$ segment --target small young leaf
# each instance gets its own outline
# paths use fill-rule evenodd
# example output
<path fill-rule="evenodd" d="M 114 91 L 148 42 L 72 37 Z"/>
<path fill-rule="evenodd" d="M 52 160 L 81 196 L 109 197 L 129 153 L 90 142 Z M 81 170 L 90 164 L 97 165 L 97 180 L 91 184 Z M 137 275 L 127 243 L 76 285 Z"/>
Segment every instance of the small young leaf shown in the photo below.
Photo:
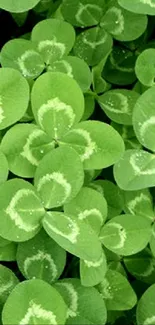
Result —
<path fill-rule="evenodd" d="M 116 89 L 108 91 L 99 97 L 98 96 L 98 100 L 99 104 L 108 117 L 115 122 L 118 123 L 126 125 L 132 125 L 132 114 L 134 106 L 136 102 L 139 97 L 139 94 L 131 90 L 121 89 Z"/>
<path fill-rule="evenodd" d="M 0 286 L 1 284 L 0 291 L 0 310 L 2 309 L 3 305 L 6 301 L 8 297 L 13 289 L 18 283 L 19 281 L 13 272 L 8 268 L 0 264 Z"/>
<path fill-rule="evenodd" d="M 152 187 L 155 186 L 155 156 L 152 154 L 148 152 L 141 150 L 127 150 L 124 155 L 120 160 L 120 161 L 115 164 L 114 169 L 114 175 L 116 182 L 121 189 L 126 190 L 131 190 L 129 191 L 144 189 L 148 187 Z"/>
<path fill-rule="evenodd" d="M 34 237 L 30 240 L 25 242 L 18 245 L 17 254 L 17 263 L 20 270 L 26 279 L 31 279 L 36 278 L 41 279 L 51 284 L 57 280 L 60 276 L 65 266 L 66 260 L 66 252 L 54 241 L 42 230 Z"/>
<path fill-rule="evenodd" d="M 108 263 L 108 269 L 113 270 L 118 272 L 124 276 L 127 277 L 127 274 L 121 262 L 119 261 L 112 261 Z"/>
<path fill-rule="evenodd" d="M 97 178 L 100 174 L 102 170 L 95 170 L 93 169 L 89 170 L 90 169 L 84 171 L 85 175 L 84 182 L 84 186 L 90 186 L 91 182 L 92 181 Z M 103 194 L 101 190 L 101 193 L 99 190 L 98 193 L 99 191 L 102 195 Z M 95 190 L 97 189 L 95 188 L 94 188 Z"/>
<path fill-rule="evenodd" d="M 122 258 L 121 256 L 113 252 L 105 247 L 104 246 L 104 250 L 106 257 L 108 265 L 112 262 L 120 262 Z"/>
<path fill-rule="evenodd" d="M 140 251 L 146 247 L 151 237 L 151 223 L 147 219 L 143 217 L 138 215 L 133 215 L 126 214 L 118 216 L 113 218 L 103 226 L 100 235 L 100 240 L 108 249 L 117 254 L 126 256 L 135 254 Z"/>
<path fill-rule="evenodd" d="M 90 226 L 82 220 L 78 220 L 78 218 L 73 215 L 65 214 L 61 212 L 47 212 L 44 217 L 42 222 L 45 230 L 51 238 L 52 238 L 63 248 L 72 254 L 82 259 L 87 260 L 91 262 L 97 262 L 101 257 L 102 252 L 101 245 L 97 236 Z"/>
<path fill-rule="evenodd" d="M 0 71 L 0 130 L 4 129 L 9 126 L 20 120 L 22 116 L 23 116 L 27 109 L 29 100 L 29 87 L 28 83 L 25 78 L 21 75 L 21 73 L 14 69 L 10 68 L 1 68 Z"/>
<path fill-rule="evenodd" d="M 121 192 L 118 186 L 117 186 L 113 183 L 110 181 L 106 180 L 102 180 L 98 179 L 90 183 L 89 186 L 93 188 L 103 195 L 105 198 L 107 202 L 108 206 L 108 219 L 110 219 L 118 215 L 122 212 L 123 208 L 123 197 Z"/>
<path fill-rule="evenodd" d="M 92 79 L 92 76 L 89 68 L 85 61 L 77 57 L 73 56 L 66 56 L 68 57 L 64 57 L 62 60 L 56 61 L 51 65 L 49 66 L 48 71 L 56 72 L 60 72 L 65 73 L 70 77 L 76 80 L 80 87 L 83 92 L 86 92 L 90 87 Z"/>
<path fill-rule="evenodd" d="M 23 123 L 21 124 L 17 124 L 8 130 L 3 137 L 1 144 L 1 151 L 5 154 L 8 161 L 9 166 L 9 170 L 16 175 L 26 178 L 34 177 L 35 172 L 36 168 L 41 160 L 45 154 L 55 148 L 55 144 L 44 131 L 39 128 L 34 124 Z"/>
<path fill-rule="evenodd" d="M 65 74 L 60 72 L 47 72 L 38 78 L 35 82 L 32 89 L 32 95 L 31 100 L 32 104 L 32 108 L 36 121 L 42 129 L 48 133 L 51 138 L 57 140 L 63 135 L 70 130 L 71 127 L 80 120 L 84 112 L 84 97 L 82 92 L 77 82 Z"/>
<path fill-rule="evenodd" d="M 107 270 L 107 265 L 106 258 L 104 252 L 102 252 L 102 255 L 100 259 L 96 262 L 92 262 L 85 260 L 81 260 L 80 258 L 80 277 L 82 285 L 88 287 L 97 285 L 100 281 L 101 282 Z"/>
<path fill-rule="evenodd" d="M 77 36 L 76 41 L 74 47 L 74 51 L 75 55 L 84 60 L 88 65 L 92 66 L 96 65 L 104 58 L 109 54 L 112 48 L 113 40 L 112 42 L 112 37 L 106 32 L 104 28 L 98 27 L 94 27 L 84 31 Z"/>
<path fill-rule="evenodd" d="M 107 205 L 106 201 L 102 195 L 96 191 L 92 189 L 87 187 L 83 187 L 74 199 L 67 204 L 64 205 L 64 211 L 66 214 L 70 214 L 75 216 L 80 220 L 85 220 L 92 228 L 97 234 L 100 232 L 101 227 L 105 221 L 107 217 Z"/>
<path fill-rule="evenodd" d="M 60 206 L 68 202 L 75 197 L 81 188 L 83 184 L 84 180 L 84 173 L 82 163 L 79 156 L 76 151 L 68 146 L 60 147 L 53 150 L 44 156 L 36 170 L 34 181 L 35 186 L 38 192 L 42 199 L 44 206 L 48 209 Z"/>
<path fill-rule="evenodd" d="M 46 19 L 41 21 L 37 24 L 33 28 L 31 36 L 31 40 L 37 45 L 38 50 L 42 56 L 47 65 L 53 63 L 53 62 L 58 60 L 69 53 L 73 46 L 75 41 L 75 32 L 73 26 L 68 23 L 62 20 L 51 18 L 53 19 Z"/>
<path fill-rule="evenodd" d="M 73 279 L 64 279 L 59 281 L 55 284 L 55 288 L 59 291 L 68 307 L 67 314 L 67 319 L 66 324 L 74 324 L 78 325 L 85 324 L 100 324 L 105 325 L 107 318 L 107 313 L 104 301 L 103 300 L 98 292 L 95 288 L 87 288 L 81 285 L 80 280 L 75 278 Z"/>
<path fill-rule="evenodd" d="M 26 11 L 18 13 L 14 12 L 16 13 L 11 12 L 11 15 L 14 20 L 19 27 L 22 27 L 25 23 L 27 19 L 29 11 Z"/>
<path fill-rule="evenodd" d="M 11 179 L 6 182 L 0 186 L 0 235 L 6 239 L 13 241 L 24 241 L 29 239 L 33 237 L 39 231 L 40 227 L 40 221 L 43 216 L 45 212 L 40 200 L 36 192 L 34 187 L 30 183 L 25 181 L 21 179 Z"/>
<path fill-rule="evenodd" d="M 117 123 L 113 121 L 112 121 L 110 125 L 116 130 L 117 130 L 119 134 L 120 134 L 124 141 L 128 139 L 133 139 L 135 137 L 135 133 L 132 126 L 122 125 Z"/>
<path fill-rule="evenodd" d="M 94 4 L 94 0 L 63 0 L 61 8 L 61 11 L 64 18 L 66 20 L 70 23 L 75 26 L 82 27 L 82 28 L 96 25 L 99 23 L 104 11 L 105 4 L 105 0 L 97 0 Z"/>
<path fill-rule="evenodd" d="M 140 143 L 145 147 L 153 151 L 155 151 L 154 135 L 155 129 L 155 87 L 152 87 L 146 91 L 140 96 L 135 105 L 133 113 L 133 125 L 135 133 Z"/>
<path fill-rule="evenodd" d="M 24 77 L 31 78 L 33 79 L 39 76 L 44 69 L 44 64 L 43 60 L 41 56 L 38 52 L 35 46 L 30 40 L 18 39 L 13 39 L 6 43 L 3 47 L 1 51 L 0 61 L 2 66 L 2 67 L 6 67 L 13 68 L 18 70 L 22 73 Z"/>
<path fill-rule="evenodd" d="M 2 320 L 4 325 L 10 325 L 19 324 L 23 325 L 25 324 L 29 325 L 36 324 L 62 325 L 65 324 L 67 308 L 65 303 L 58 291 L 50 285 L 42 280 L 35 279 L 31 280 L 24 281 L 17 285 L 13 290 L 9 296 L 4 306 L 2 314 Z"/>
<path fill-rule="evenodd" d="M 155 321 L 155 284 L 153 284 L 146 290 L 140 299 L 138 303 L 136 313 L 137 325 L 154 325 Z"/>
<path fill-rule="evenodd" d="M 142 14 L 155 15 L 155 0 L 133 0 L 135 1 L 127 0 L 118 0 L 118 3 L 124 8 L 132 12 Z"/>
<path fill-rule="evenodd" d="M 95 107 L 95 101 L 94 97 L 90 94 L 86 93 L 84 97 L 85 101 L 85 106 L 84 113 L 81 120 L 83 121 L 88 120 L 91 115 L 93 114 Z"/>
<path fill-rule="evenodd" d="M 135 293 L 128 281 L 123 275 L 116 271 L 112 270 L 109 269 L 107 272 L 105 277 L 102 282 L 98 285 L 98 289 L 106 303 L 106 306 L 108 310 L 126 310 L 130 309 L 134 307 L 137 301 L 137 298 Z M 127 299 L 124 298 L 127 297 Z"/>
<path fill-rule="evenodd" d="M 111 122 L 111 126 L 115 128 L 119 133 L 122 137 L 124 141 L 126 150 L 131 149 L 142 149 L 142 146 L 137 139 L 134 132 L 133 127 L 124 125 L 118 124 L 114 122 Z"/>
<path fill-rule="evenodd" d="M 139 142 L 136 137 L 132 137 L 134 138 L 125 141 L 125 146 L 126 150 L 133 149 L 142 149 L 142 147 L 140 143 Z"/>
<path fill-rule="evenodd" d="M 124 151 L 124 144 L 122 139 L 118 133 L 109 125 L 105 123 L 98 121 L 94 121 L 90 120 L 88 121 L 84 121 L 78 124 L 72 129 L 62 138 L 60 142 L 60 146 L 68 143 L 72 147 L 79 153 L 81 160 L 84 164 L 84 169 L 98 169 L 105 168 L 113 164 L 120 159 Z"/>
<path fill-rule="evenodd" d="M 98 94 L 103 93 L 111 88 L 111 85 L 106 82 L 102 77 L 102 71 L 104 67 L 109 54 L 107 54 L 107 56 L 102 59 L 97 65 L 92 68 L 93 82 L 93 88 L 94 92 Z"/>

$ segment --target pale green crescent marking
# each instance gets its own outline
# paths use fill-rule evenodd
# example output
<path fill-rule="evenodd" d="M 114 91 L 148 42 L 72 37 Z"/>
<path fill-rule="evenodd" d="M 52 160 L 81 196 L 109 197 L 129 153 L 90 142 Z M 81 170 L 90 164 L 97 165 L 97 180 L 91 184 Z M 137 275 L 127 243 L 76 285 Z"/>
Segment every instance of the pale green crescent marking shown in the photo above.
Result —
<path fill-rule="evenodd" d="M 136 197 L 132 200 L 127 203 L 127 206 L 129 210 L 133 215 L 134 211 L 134 210 L 137 205 L 138 204 L 144 201 L 146 201 L 150 202 L 150 200 L 148 196 L 143 193 L 140 193 L 140 195 Z"/>
<path fill-rule="evenodd" d="M 141 150 L 141 146 L 140 143 L 135 143 L 133 139 L 133 141 L 128 139 L 127 138 L 127 142 L 131 145 L 131 147 L 135 149 L 140 148 Z"/>
<path fill-rule="evenodd" d="M 68 76 L 72 78 L 74 78 L 73 74 L 73 70 L 71 65 L 65 60 L 63 60 L 62 59 L 61 64 L 62 62 L 66 70 Z"/>
<path fill-rule="evenodd" d="M 2 280 L 1 282 L 0 280 L 0 295 L 4 295 L 2 294 L 4 293 L 12 287 L 14 283 L 11 278 L 7 283 L 3 284 Z"/>
<path fill-rule="evenodd" d="M 114 67 L 115 68 L 120 71 L 125 72 L 134 72 L 134 68 L 127 68 L 122 66 L 120 67 L 115 60 L 112 54 L 112 52 L 109 57 L 111 63 Z M 132 54 L 129 55 L 132 56 Z"/>
<path fill-rule="evenodd" d="M 88 268 L 92 267 L 97 268 L 102 265 L 103 261 L 103 253 L 101 257 L 99 260 L 95 262 L 90 261 L 86 260 L 84 260 L 84 262 Z"/>
<path fill-rule="evenodd" d="M 151 317 L 149 317 L 146 319 L 145 320 L 143 324 L 144 325 L 154 325 L 155 323 L 155 315 Z"/>
<path fill-rule="evenodd" d="M 76 117 L 72 107 L 69 105 L 63 102 L 57 97 L 54 98 L 49 100 L 48 99 L 47 103 L 42 105 L 39 109 L 37 114 L 38 116 L 38 120 L 41 127 L 44 128 L 43 124 L 43 120 L 46 113 L 53 110 L 54 112 L 55 113 L 60 112 L 64 112 L 65 116 L 66 114 L 69 120 L 69 126 L 67 127 L 71 128 L 74 123 Z"/>
<path fill-rule="evenodd" d="M 128 138 L 128 134 L 127 129 L 123 124 L 122 131 L 122 135 L 123 139 L 127 139 Z"/>
<path fill-rule="evenodd" d="M 101 292 L 101 296 L 105 299 L 113 299 L 113 294 L 112 296 L 111 288 L 110 284 L 106 278 L 104 278 L 100 284 L 101 290 L 102 290 Z"/>
<path fill-rule="evenodd" d="M 77 243 L 77 237 L 79 236 L 80 232 L 80 230 L 76 222 L 69 217 L 65 215 L 64 214 L 64 218 L 68 221 L 66 222 L 69 222 L 68 227 L 70 230 L 70 232 L 69 233 L 65 233 L 60 230 L 59 229 L 52 225 L 45 219 L 44 222 L 52 231 L 59 235 L 63 237 L 74 244 Z"/>
<path fill-rule="evenodd" d="M 75 17 L 77 21 L 78 22 L 83 25 L 85 25 L 85 22 L 81 17 L 83 13 L 83 11 L 84 11 L 90 8 L 91 9 L 93 9 L 99 12 L 103 11 L 102 10 L 101 7 L 97 6 L 99 5 L 91 4 L 87 4 L 83 5 L 80 1 L 79 3 L 79 8 L 75 16 Z M 98 23 L 98 22 L 91 14 L 91 19 L 95 20 L 94 21 L 94 23 Z"/>
<path fill-rule="evenodd" d="M 145 135 L 150 126 L 154 125 L 155 128 L 155 116 L 153 116 L 151 117 L 143 123 L 142 123 L 140 128 L 139 129 L 140 134 L 143 141 L 145 141 Z"/>
<path fill-rule="evenodd" d="M 68 292 L 70 296 L 71 300 L 70 307 L 68 309 L 67 314 L 67 318 L 72 317 L 72 318 L 77 316 L 78 304 L 78 296 L 77 292 L 74 287 L 71 283 L 57 283 L 58 286 L 63 286 Z"/>
<path fill-rule="evenodd" d="M 73 70 L 71 65 L 65 60 L 61 60 L 60 63 L 63 64 L 65 69 L 66 69 L 66 73 L 69 77 L 74 78 L 73 74 Z M 55 71 L 55 66 L 53 67 L 49 66 L 48 69 L 48 71 Z M 55 63 L 59 63 L 59 61 L 55 61 L 54 63 L 57 64 Z"/>
<path fill-rule="evenodd" d="M 97 146 L 95 142 L 93 141 L 92 140 L 89 132 L 83 129 L 75 129 L 70 132 L 75 133 L 81 136 L 82 136 L 82 138 L 86 141 L 87 145 L 85 149 L 85 152 L 81 155 L 80 156 L 82 162 L 90 158 L 95 151 L 97 150 Z"/>
<path fill-rule="evenodd" d="M 63 201 L 65 202 L 68 197 L 70 196 L 72 188 L 70 183 L 67 180 L 63 174 L 64 173 L 58 172 L 54 172 L 51 174 L 47 174 L 40 178 L 40 179 L 37 186 L 38 191 L 40 191 L 41 190 L 43 186 L 52 181 L 56 181 L 55 182 L 63 187 L 65 193 Z"/>
<path fill-rule="evenodd" d="M 94 50 L 96 47 L 101 45 L 105 43 L 107 39 L 107 35 L 106 33 L 104 37 L 103 37 L 98 41 L 92 42 L 87 39 L 85 35 L 84 35 L 82 39 L 84 44 L 88 45 L 89 46 Z"/>
<path fill-rule="evenodd" d="M 66 46 L 62 43 L 58 42 L 55 36 L 54 35 L 53 40 L 44 40 L 39 42 L 38 47 L 39 52 L 40 52 L 48 47 L 51 47 L 51 50 L 47 50 L 47 53 L 52 54 L 52 49 L 53 47 L 57 48 L 60 52 L 61 53 L 61 57 L 63 57 L 63 54 L 64 56 L 66 50 Z M 48 61 L 47 63 L 49 63 L 50 59 L 50 57 Z"/>
<path fill-rule="evenodd" d="M 26 189 L 21 189 L 16 192 L 16 193 L 12 198 L 8 206 L 5 211 L 9 216 L 10 218 L 18 228 L 25 231 L 26 232 L 30 232 L 37 229 L 39 227 L 38 225 L 34 226 L 27 223 L 23 221 L 20 215 L 16 210 L 16 207 L 20 200 L 31 195 L 32 197 L 32 194 L 35 198 L 39 199 L 38 198 L 32 190 Z M 33 209 L 27 210 L 29 209 L 21 210 L 20 208 L 20 211 L 27 211 L 31 216 L 32 212 L 43 211 L 43 209 L 39 208 L 41 209 Z"/>
<path fill-rule="evenodd" d="M 98 209 L 94 208 L 92 209 L 86 209 L 83 211 L 81 211 L 78 215 L 79 220 L 83 220 L 90 216 L 91 215 L 95 215 L 101 222 L 102 224 L 103 220 L 102 214 Z"/>
<path fill-rule="evenodd" d="M 124 247 L 125 242 L 127 238 L 126 230 L 123 228 L 121 224 L 114 222 L 111 223 L 110 224 L 109 222 L 108 227 L 112 227 L 117 229 L 118 231 L 119 236 L 120 240 L 120 242 L 116 245 L 112 245 L 113 249 L 120 249 Z M 100 237 L 101 239 L 103 238 L 110 237 L 113 235 L 108 235 L 106 236 Z"/>
<path fill-rule="evenodd" d="M 148 5 L 153 8 L 155 8 L 155 3 L 152 2 L 152 0 L 140 0 L 141 3 Z"/>
<path fill-rule="evenodd" d="M 30 148 L 31 144 L 32 146 L 33 140 L 34 140 L 38 138 L 40 136 L 45 135 L 45 133 L 41 130 L 34 130 L 28 137 L 26 143 L 23 148 L 23 151 L 19 154 L 21 155 L 29 161 L 32 165 L 37 166 L 38 166 L 39 162 L 39 160 L 34 157 Z M 53 142 L 50 142 L 49 145 L 53 144 Z"/>
<path fill-rule="evenodd" d="M 58 277 L 57 276 L 58 273 L 56 265 L 50 254 L 44 252 L 40 250 L 38 250 L 38 253 L 30 257 L 27 257 L 24 262 L 24 270 L 27 275 L 28 275 L 28 270 L 31 265 L 33 262 L 46 260 L 49 264 L 50 268 L 50 275 L 53 281 L 54 280 Z"/>
<path fill-rule="evenodd" d="M 19 323 L 19 325 L 31 324 L 30 323 L 32 317 L 36 317 L 36 318 L 47 322 L 45 324 L 53 325 L 57 325 L 56 315 L 51 311 L 49 311 L 43 308 L 40 304 L 36 304 L 32 299 L 29 304 L 28 310 L 23 318 Z"/>
<path fill-rule="evenodd" d="M 139 276 L 146 277 L 150 276 L 154 271 L 154 266 L 152 262 L 150 261 L 149 260 L 149 264 L 147 268 L 144 272 L 138 273 L 139 272 L 134 272 L 134 274 Z"/>
<path fill-rule="evenodd" d="M 101 185 L 96 184 L 92 183 L 94 184 L 91 184 L 93 188 L 97 190 L 98 192 L 104 196 L 104 191 Z"/>
<path fill-rule="evenodd" d="M 140 159 L 142 155 L 140 152 L 138 153 L 133 154 L 130 158 L 130 163 L 136 175 L 150 175 L 155 174 L 155 168 L 149 169 L 145 170 L 147 171 L 142 171 L 138 165 L 137 166 L 137 162 L 139 162 L 139 158 Z M 153 156 L 151 160 L 155 159 L 155 156 Z"/>
<path fill-rule="evenodd" d="M 33 71 L 32 73 L 26 68 L 25 63 L 26 59 L 29 58 L 34 57 L 32 56 L 36 55 L 34 56 L 39 55 L 36 51 L 32 50 L 29 50 L 25 51 L 22 55 L 22 56 L 17 59 L 17 62 L 21 70 L 23 75 L 26 76 L 33 77 L 34 75 Z M 44 65 L 42 64 L 40 64 L 39 67 L 44 68 Z M 35 72 L 35 67 L 34 70 Z"/>
<path fill-rule="evenodd" d="M 5 117 L 4 115 L 3 104 L 1 96 L 0 99 L 0 124 L 1 124 Z"/>
<path fill-rule="evenodd" d="M 129 109 L 128 98 L 122 94 L 118 93 L 117 93 L 113 94 L 113 95 L 119 98 L 120 102 L 120 110 L 118 109 L 113 108 L 114 104 L 110 101 L 108 101 L 105 103 L 103 103 L 103 106 L 105 106 L 107 110 L 108 110 L 115 113 L 122 114 L 129 114 Z"/>
<path fill-rule="evenodd" d="M 124 17 L 123 17 L 121 9 L 114 7 L 113 7 L 109 9 L 108 12 L 113 13 L 117 16 L 117 20 L 115 22 L 116 26 L 117 25 L 114 30 L 111 31 L 113 35 L 117 35 L 121 34 L 124 30 Z"/>

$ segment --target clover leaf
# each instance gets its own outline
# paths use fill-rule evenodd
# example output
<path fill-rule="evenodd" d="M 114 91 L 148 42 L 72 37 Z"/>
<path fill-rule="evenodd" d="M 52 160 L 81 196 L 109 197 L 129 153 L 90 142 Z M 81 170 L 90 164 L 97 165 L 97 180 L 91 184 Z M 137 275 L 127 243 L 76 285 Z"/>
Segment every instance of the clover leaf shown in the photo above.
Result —
<path fill-rule="evenodd" d="M 67 204 L 64 205 L 64 212 L 68 214 L 74 214 L 80 220 L 84 220 L 89 223 L 95 232 L 99 233 L 101 227 L 105 221 L 107 216 L 107 205 L 106 201 L 102 195 L 96 191 L 92 189 L 87 187 L 83 187 L 79 192 L 76 197 Z"/>
<path fill-rule="evenodd" d="M 9 165 L 9 170 L 16 175 L 26 178 L 34 177 L 35 172 L 36 168 L 41 160 L 45 154 L 54 149 L 55 145 L 54 141 L 51 140 L 47 134 L 36 125 L 32 123 L 31 124 L 27 123 L 19 123 L 10 128 L 5 134 L 2 140 L 1 145 L 1 150 L 5 155 L 8 161 L 7 165 Z M 3 173 L 4 176 L 4 170 Z"/>
<path fill-rule="evenodd" d="M 29 85 L 28 83 L 22 75 L 22 74 L 14 69 L 10 68 L 1 68 L 0 71 L 0 130 L 4 129 L 9 126 L 13 124 L 22 118 L 27 109 L 29 101 Z"/>
<path fill-rule="evenodd" d="M 98 291 L 94 288 L 87 288 L 82 286 L 79 279 L 72 279 L 68 278 L 57 282 L 54 287 L 59 291 L 68 307 L 67 312 L 67 320 L 66 324 L 90 324 L 90 323 L 95 325 L 100 323 L 104 325 L 106 324 L 107 317 L 107 313 L 105 304 Z"/>
<path fill-rule="evenodd" d="M 146 247 L 151 237 L 151 223 L 147 219 L 143 217 L 138 215 L 133 215 L 126 214 L 118 216 L 113 218 L 102 227 L 100 234 L 100 239 L 103 244 L 110 250 L 117 254 L 126 256 L 130 255 L 135 254 L 140 251 Z"/>
<path fill-rule="evenodd" d="M 38 324 L 43 323 L 56 325 L 59 324 L 65 324 L 67 308 L 65 303 L 58 291 L 43 280 L 34 279 L 21 282 L 15 287 L 9 296 L 7 300 L 3 309 L 2 318 L 3 324 L 13 324 L 17 323 L 22 324 Z M 20 304 L 20 310 L 18 309 Z"/>
<path fill-rule="evenodd" d="M 134 307 L 137 301 L 137 298 L 135 293 L 127 279 L 121 274 L 119 272 L 112 270 L 108 270 L 106 274 L 101 283 L 97 286 L 100 293 L 104 300 L 105 300 L 106 304 L 108 310 L 126 310 L 130 309 Z M 128 299 L 124 299 L 124 295 L 128 297 Z"/>
<path fill-rule="evenodd" d="M 17 260 L 18 266 L 20 270 L 26 279 L 32 279 L 34 278 L 41 279 L 51 284 L 57 280 L 60 276 L 65 266 L 66 260 L 66 252 L 58 245 L 42 230 L 38 234 L 30 240 L 22 243 L 18 243 L 17 256 Z"/>
<path fill-rule="evenodd" d="M 89 224 L 87 224 L 84 220 L 80 220 L 75 216 L 71 214 L 67 214 L 62 212 L 57 212 L 47 212 L 42 220 L 43 226 L 48 235 L 52 238 L 63 248 L 72 254 L 82 259 L 87 260 L 91 262 L 96 262 L 101 258 L 102 252 L 101 245 L 98 237 Z M 93 244 L 90 247 L 90 241 Z"/>
<path fill-rule="evenodd" d="M 136 315 L 137 323 L 138 325 L 145 324 L 153 325 L 154 323 L 155 318 L 154 307 L 154 301 L 155 289 L 155 285 L 153 284 L 147 289 L 140 299 L 137 306 Z"/>
<path fill-rule="evenodd" d="M 73 26 L 68 23 L 62 20 L 56 19 L 46 19 L 42 21 L 41 21 L 37 24 L 34 27 L 31 34 L 31 38 L 32 42 L 37 45 L 37 48 L 47 65 L 56 61 L 69 53 L 73 46 L 75 41 L 75 32 Z"/>
<path fill-rule="evenodd" d="M 28 0 L 25 2 L 24 0 L 24 2 L 20 0 L 13 1 L 11 0 L 0 0 L 0 8 L 1 8 L 8 11 L 17 13 L 21 13 L 33 8 L 34 7 L 39 3 L 39 0 Z"/>
<path fill-rule="evenodd" d="M 68 146 L 60 147 L 53 150 L 44 156 L 37 168 L 34 179 L 34 183 L 37 191 L 42 199 L 42 202 L 47 209 L 61 206 L 68 202 L 76 196 L 81 188 L 83 184 L 84 180 L 84 173 L 82 163 L 78 154 L 76 151 Z"/>
<path fill-rule="evenodd" d="M 43 216 L 45 212 L 40 199 L 33 185 L 21 179 L 12 179 L 7 181 L 3 184 L 0 187 L 0 235 L 6 239 L 17 242 L 24 241 L 29 239 L 33 237 L 40 229 L 40 221 Z"/>
<path fill-rule="evenodd" d="M 76 81 L 72 79 L 67 75 L 63 73 L 59 72 L 47 72 L 40 76 L 35 82 L 33 86 L 31 95 L 32 109 L 35 119 L 37 123 L 44 131 L 48 133 L 50 137 L 57 140 L 61 137 L 72 128 L 72 126 L 80 120 L 84 112 L 84 97 L 82 92 L 79 86 Z"/>
<path fill-rule="evenodd" d="M 88 120 L 90 121 L 84 121 L 78 124 L 74 127 L 62 138 L 60 142 L 60 146 L 64 146 L 66 143 L 73 148 L 79 153 L 81 160 L 84 164 L 84 169 L 98 169 L 105 168 L 115 163 L 122 155 L 124 151 L 124 144 L 121 137 L 119 135 L 111 126 L 105 123 L 98 121 Z M 105 139 L 102 142 L 102 136 Z"/>

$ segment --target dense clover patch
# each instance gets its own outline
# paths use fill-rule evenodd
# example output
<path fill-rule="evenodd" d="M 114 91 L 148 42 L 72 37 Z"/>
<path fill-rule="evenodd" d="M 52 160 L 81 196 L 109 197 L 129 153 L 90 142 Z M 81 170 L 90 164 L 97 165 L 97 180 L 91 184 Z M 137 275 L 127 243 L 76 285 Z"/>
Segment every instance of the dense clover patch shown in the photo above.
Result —
<path fill-rule="evenodd" d="M 89 324 L 116 325 L 121 324 L 132 325 L 155 325 L 155 126 L 155 51 L 154 30 L 155 0 L 0 0 L 0 22 L 5 20 L 8 33 L 1 27 L 3 36 L 0 45 L 0 292 L 0 325 L 74 325 Z"/>

